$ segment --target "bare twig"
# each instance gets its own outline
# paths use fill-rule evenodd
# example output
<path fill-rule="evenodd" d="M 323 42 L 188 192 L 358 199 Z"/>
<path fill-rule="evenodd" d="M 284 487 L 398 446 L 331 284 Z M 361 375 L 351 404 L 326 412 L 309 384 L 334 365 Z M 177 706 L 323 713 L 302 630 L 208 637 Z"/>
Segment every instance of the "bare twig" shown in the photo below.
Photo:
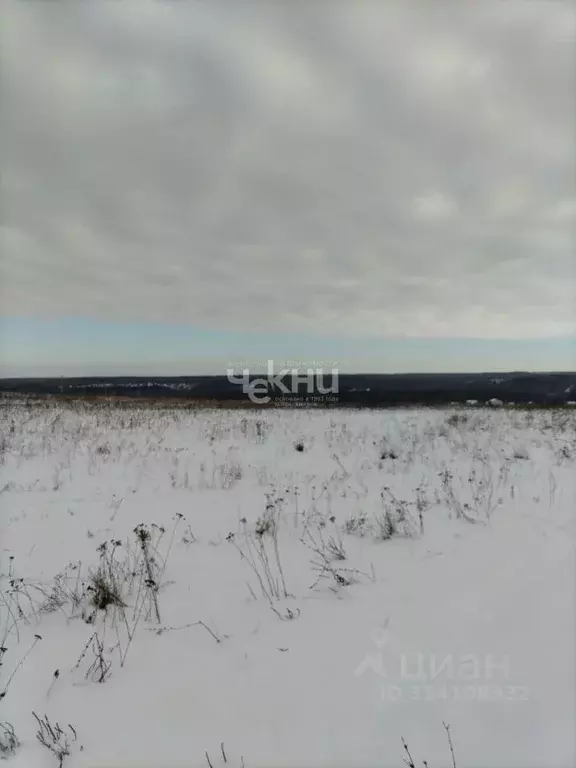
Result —
<path fill-rule="evenodd" d="M 443 725 L 446 731 L 447 737 L 449 744 L 452 758 L 452 762 L 453 768 L 457 768 L 456 763 L 455 755 L 452 742 L 450 730 L 450 725 L 443 722 Z"/>
<path fill-rule="evenodd" d="M 415 764 L 410 753 L 408 746 L 403 737 L 402 738 L 402 743 L 407 757 L 403 757 L 403 762 L 410 768 L 415 768 Z"/>

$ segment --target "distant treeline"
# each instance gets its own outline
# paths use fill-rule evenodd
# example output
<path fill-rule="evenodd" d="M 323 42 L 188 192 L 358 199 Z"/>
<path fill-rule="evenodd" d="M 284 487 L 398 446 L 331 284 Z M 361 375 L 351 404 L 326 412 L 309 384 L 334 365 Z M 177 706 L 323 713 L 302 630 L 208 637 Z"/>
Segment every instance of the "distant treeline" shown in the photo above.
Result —
<path fill-rule="evenodd" d="M 340 374 L 336 382 L 332 382 L 329 374 L 319 380 L 313 377 L 311 382 L 300 382 L 299 386 L 293 385 L 289 375 L 282 380 L 283 388 L 270 384 L 267 393 L 270 399 L 269 405 L 312 405 L 323 407 L 351 405 L 365 407 L 404 405 L 439 405 L 472 401 L 482 403 L 495 399 L 507 403 L 543 405 L 561 405 L 576 402 L 576 373 L 518 373 L 446 374 Z M 129 399 L 167 399 L 222 402 L 229 401 L 252 403 L 248 395 L 240 384 L 232 382 L 225 376 L 183 376 L 179 377 L 99 377 L 77 378 L 22 378 L 0 379 L 0 394 L 14 393 L 21 396 L 102 397 Z M 319 386 L 328 389 L 335 383 L 335 391 L 323 394 Z M 255 380 L 261 377 L 254 375 L 250 380 Z"/>

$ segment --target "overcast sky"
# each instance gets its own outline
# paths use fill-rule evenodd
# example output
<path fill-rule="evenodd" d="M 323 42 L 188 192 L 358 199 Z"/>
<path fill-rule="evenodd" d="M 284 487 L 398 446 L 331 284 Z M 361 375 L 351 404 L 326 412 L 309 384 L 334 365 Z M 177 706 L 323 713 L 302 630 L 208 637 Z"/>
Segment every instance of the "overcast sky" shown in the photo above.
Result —
<path fill-rule="evenodd" d="M 351 0 L 304 2 L 180 0 L 66 2 L 62 0 L 4 0 L 0 14 L 2 33 L 1 145 L 3 174 L 0 321 L 0 372 L 193 372 L 234 360 L 261 358 L 324 359 L 367 370 L 573 369 L 576 332 L 575 232 L 576 222 L 575 156 L 576 18 L 574 2 L 526 0 L 437 3 Z"/>

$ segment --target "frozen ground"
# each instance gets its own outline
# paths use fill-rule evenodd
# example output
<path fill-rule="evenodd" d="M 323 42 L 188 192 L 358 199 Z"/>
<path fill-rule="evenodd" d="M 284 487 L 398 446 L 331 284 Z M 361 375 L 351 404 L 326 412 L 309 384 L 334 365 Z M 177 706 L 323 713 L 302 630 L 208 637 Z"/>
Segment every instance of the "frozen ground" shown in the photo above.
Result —
<path fill-rule="evenodd" d="M 276 766 L 402 766 L 405 740 L 416 765 L 449 768 L 454 764 L 443 722 L 449 725 L 457 768 L 551 768 L 575 765 L 575 605 L 576 413 L 572 411 L 232 411 L 120 410 L 115 407 L 9 407 L 0 411 L 0 696 L 0 722 L 10 723 L 20 744 L 9 757 L 10 734 L 0 728 L 0 740 L 11 768 L 58 767 L 61 747 L 65 768 L 206 766 L 223 767 L 222 741 L 229 768 Z"/>

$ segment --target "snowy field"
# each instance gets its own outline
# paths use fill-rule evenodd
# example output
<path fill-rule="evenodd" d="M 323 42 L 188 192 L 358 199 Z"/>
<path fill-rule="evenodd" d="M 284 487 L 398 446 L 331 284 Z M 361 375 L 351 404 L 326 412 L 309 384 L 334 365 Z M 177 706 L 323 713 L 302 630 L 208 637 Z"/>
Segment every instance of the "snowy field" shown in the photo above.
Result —
<path fill-rule="evenodd" d="M 10 405 L 0 410 L 0 746 L 10 768 L 113 768 L 316 766 L 397 766 L 428 763 L 429 768 L 551 768 L 575 766 L 575 604 L 576 414 L 573 410 L 245 411 Z"/>

